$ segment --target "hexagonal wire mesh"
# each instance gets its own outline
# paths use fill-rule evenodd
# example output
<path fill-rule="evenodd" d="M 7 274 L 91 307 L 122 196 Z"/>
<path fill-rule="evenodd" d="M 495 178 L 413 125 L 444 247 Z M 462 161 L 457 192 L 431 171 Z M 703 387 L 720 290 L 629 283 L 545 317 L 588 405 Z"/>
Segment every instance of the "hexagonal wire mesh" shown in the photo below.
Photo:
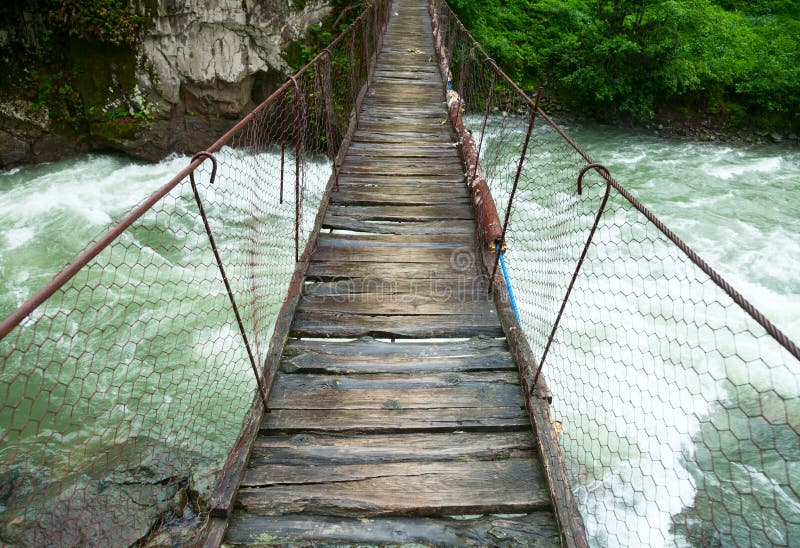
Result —
<path fill-rule="evenodd" d="M 521 323 L 555 398 L 551 412 L 564 428 L 559 441 L 592 545 L 796 545 L 800 543 L 800 357 L 797 346 L 757 311 L 601 168 L 589 168 L 593 161 L 540 109 L 528 150 L 521 154 L 535 104 L 495 65 L 442 0 L 431 0 L 455 91 L 480 152 L 480 170 L 488 183 L 501 218 L 510 214 L 506 233 L 508 274 L 517 297 Z M 578 176 L 588 171 L 579 189 Z"/>
<path fill-rule="evenodd" d="M 370 57 L 375 55 L 388 13 L 388 0 L 371 4 L 339 38 L 210 148 L 216 157 L 215 174 L 205 156 L 196 160 L 95 242 L 38 294 L 3 322 L 0 332 L 0 537 L 5 545 L 131 545 L 161 527 L 182 520 L 199 527 L 206 516 L 208 490 L 235 441 L 256 386 L 243 335 L 248 339 L 257 369 L 262 367 L 277 312 L 282 303 L 297 259 L 309 237 L 326 185 L 334 185 L 333 163 L 356 114 L 359 95 L 366 87 Z M 187 176 L 196 175 L 198 195 L 233 293 L 226 291 Z M 244 331 L 238 330 L 231 301 L 237 304 Z"/>

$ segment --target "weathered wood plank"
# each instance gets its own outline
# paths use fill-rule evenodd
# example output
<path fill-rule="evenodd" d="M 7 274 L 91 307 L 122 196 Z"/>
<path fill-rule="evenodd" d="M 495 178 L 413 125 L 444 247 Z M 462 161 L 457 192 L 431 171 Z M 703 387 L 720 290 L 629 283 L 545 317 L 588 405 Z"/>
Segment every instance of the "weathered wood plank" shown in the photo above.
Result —
<path fill-rule="evenodd" d="M 454 192 L 449 194 L 444 192 L 436 193 L 424 193 L 416 192 L 398 193 L 368 189 L 364 191 L 355 191 L 345 186 L 332 195 L 331 203 L 338 206 L 385 206 L 389 205 L 410 206 L 451 205 L 458 207 L 463 206 L 471 206 L 470 197 Z"/>
<path fill-rule="evenodd" d="M 424 192 L 441 192 L 449 190 L 457 191 L 462 189 L 467 190 L 463 175 L 433 178 L 429 178 L 392 176 L 377 174 L 366 174 L 350 175 L 344 174 L 340 176 L 340 186 L 345 185 L 365 185 L 375 190 L 390 192 L 412 191 L 417 193 Z"/>
<path fill-rule="evenodd" d="M 357 232 L 381 234 L 473 234 L 475 230 L 474 223 L 468 220 L 436 221 L 375 222 L 351 218 L 347 216 L 327 214 L 323 223 L 323 228 L 345 230 Z"/>
<path fill-rule="evenodd" d="M 480 390 L 501 386 L 520 387 L 519 377 L 516 372 L 500 371 L 487 371 L 476 373 L 469 372 L 449 373 L 385 374 L 325 375 L 279 375 L 275 385 L 276 394 L 297 391 L 305 391 L 322 390 L 334 392 L 339 391 L 367 391 L 371 392 L 387 390 L 406 390 L 466 388 Z M 430 408 L 441 406 L 436 404 Z M 510 392 L 515 393 L 516 388 Z"/>
<path fill-rule="evenodd" d="M 290 333 L 296 337 L 312 337 L 316 338 L 335 337 L 345 337 L 349 338 L 367 336 L 390 338 L 437 338 L 485 336 L 500 337 L 504 334 L 502 328 L 496 318 L 477 315 L 378 316 L 352 315 L 321 312 L 309 313 L 300 311 L 296 314 Z"/>
<path fill-rule="evenodd" d="M 332 374 L 336 375 L 366 373 L 372 374 L 387 373 L 410 373 L 501 370 L 516 370 L 504 340 L 479 338 L 451 343 L 389 343 L 368 338 L 355 341 L 337 342 L 321 341 L 289 340 L 281 364 L 281 371 L 288 373 Z"/>
<path fill-rule="evenodd" d="M 384 235 L 362 234 L 346 234 L 336 233 L 334 234 L 320 234 L 317 239 L 317 248 L 324 247 L 428 247 L 467 248 L 472 247 L 474 242 L 471 236 L 452 234 L 418 235 Z"/>
<path fill-rule="evenodd" d="M 466 301 L 483 301 L 488 297 L 485 282 L 480 278 L 446 279 L 442 280 L 430 279 L 406 279 L 398 278 L 392 279 L 370 278 L 348 278 L 341 280 L 322 282 L 310 282 L 306 280 L 303 289 L 303 294 L 311 297 L 328 296 L 345 297 L 362 294 L 373 294 L 398 300 L 408 295 L 425 298 L 434 298 L 439 300 Z"/>
<path fill-rule="evenodd" d="M 448 315 L 495 315 L 494 306 L 481 295 L 469 294 L 455 294 L 438 296 L 421 296 L 410 293 L 402 294 L 357 293 L 346 295 L 303 296 L 297 311 L 311 314 L 319 312 L 353 315 L 379 316 Z"/>
<path fill-rule="evenodd" d="M 233 518 L 226 540 L 226 544 L 277 545 L 275 544 L 317 542 L 326 544 L 363 545 L 405 545 L 502 547 L 523 546 L 534 548 L 556 547 L 560 545 L 558 533 L 552 513 L 548 511 L 539 511 L 522 516 L 512 517 L 488 516 L 470 519 L 436 518 L 346 518 L 313 515 L 257 516 L 243 513 Z"/>
<path fill-rule="evenodd" d="M 535 456 L 536 445 L 531 432 L 445 432 L 439 433 L 351 436 L 317 434 L 299 434 L 292 436 L 261 436 L 256 440 L 249 464 L 251 468 L 263 467 L 273 465 L 303 467 L 337 464 L 367 464 L 416 461 L 429 462 L 456 460 L 496 460 L 512 458 L 527 458 Z"/>
<path fill-rule="evenodd" d="M 327 354 L 353 358 L 366 359 L 373 357 L 381 360 L 430 359 L 445 357 L 483 357 L 491 353 L 507 354 L 508 346 L 505 339 L 478 337 L 462 341 L 423 341 L 419 342 L 403 341 L 393 343 L 368 337 L 350 341 L 319 341 L 299 339 L 289 339 L 284 350 L 284 356 L 289 357 L 308 352 L 317 353 L 320 357 Z"/>
<path fill-rule="evenodd" d="M 422 263 L 401 263 L 395 264 L 359 262 L 344 263 L 322 262 L 311 262 L 306 272 L 306 279 L 333 280 L 356 278 L 389 278 L 394 277 L 408 279 L 455 279 L 462 280 L 464 284 L 473 284 L 477 277 L 477 273 L 450 264 Z"/>
<path fill-rule="evenodd" d="M 462 205 L 409 206 L 352 206 L 330 205 L 326 216 L 343 216 L 353 219 L 375 221 L 405 221 L 434 220 L 470 220 L 474 219 L 472 207 L 468 204 Z"/>
<path fill-rule="evenodd" d="M 499 407 L 524 406 L 519 385 L 487 382 L 465 387 L 406 388 L 344 389 L 334 389 L 325 387 L 302 389 L 281 386 L 272 393 L 269 402 L 271 410 L 286 409 L 309 410 L 335 409 L 344 410 L 394 409 L 399 410 L 417 409 L 482 408 L 486 406 Z M 299 377 L 314 377 L 310 375 L 295 375 Z M 285 374 L 283 378 L 294 376 Z"/>
<path fill-rule="evenodd" d="M 377 409 L 368 411 L 348 409 L 326 409 L 290 410 L 276 409 L 265 416 L 261 429 L 263 434 L 277 433 L 316 432 L 351 434 L 377 434 L 382 433 L 462 431 L 488 432 L 499 431 L 530 431 L 530 423 L 524 410 L 517 406 L 507 407 L 490 407 L 485 405 L 479 408 L 398 409 Z"/>
<path fill-rule="evenodd" d="M 409 476 L 409 469 L 413 470 L 413 474 L 435 475 L 449 472 L 452 467 L 453 460 L 412 460 L 401 462 L 355 463 L 310 465 L 287 465 L 279 464 L 259 465 L 251 463 L 242 480 L 242 488 L 260 488 L 278 486 L 298 485 L 357 481 L 384 478 L 388 476 Z M 512 459 L 534 460 L 536 456 L 532 451 L 523 451 Z M 482 460 L 473 458 L 461 459 L 456 462 L 495 462 L 511 459 L 499 458 Z"/>
<path fill-rule="evenodd" d="M 463 264 L 457 261 L 470 260 L 473 247 L 406 247 L 392 246 L 388 247 L 370 246 L 348 246 L 343 245 L 335 247 L 327 246 L 321 246 L 317 248 L 311 257 L 311 262 L 334 262 L 338 263 L 361 262 L 382 262 L 398 264 L 405 263 L 429 263 L 440 264 L 444 263 Z"/>
<path fill-rule="evenodd" d="M 419 463 L 404 465 L 402 470 L 389 470 L 386 475 L 338 482 L 325 482 L 287 486 L 281 485 L 259 488 L 241 488 L 238 503 L 246 512 L 262 515 L 281 515 L 304 512 L 338 516 L 391 516 L 508 513 L 524 513 L 550 508 L 550 499 L 542 481 L 542 474 L 538 463 L 532 459 L 511 459 L 500 461 L 490 461 L 434 463 Z"/>

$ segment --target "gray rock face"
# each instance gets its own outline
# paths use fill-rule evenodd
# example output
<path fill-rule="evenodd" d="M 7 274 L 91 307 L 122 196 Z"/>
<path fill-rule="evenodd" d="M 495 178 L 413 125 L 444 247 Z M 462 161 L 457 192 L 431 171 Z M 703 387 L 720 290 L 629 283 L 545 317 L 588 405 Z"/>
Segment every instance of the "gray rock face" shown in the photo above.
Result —
<path fill-rule="evenodd" d="M 80 94 L 86 119 L 72 124 L 74 129 L 48 119 L 46 109 L 0 93 L 0 170 L 20 164 L 52 161 L 90 150 L 118 150 L 146 160 L 157 161 L 173 152 L 193 153 L 205 149 L 247 112 L 282 83 L 292 70 L 283 57 L 286 47 L 304 36 L 310 27 L 331 14 L 332 9 L 327 0 L 308 0 L 300 10 L 294 0 L 155 0 L 145 12 L 149 21 L 139 38 L 134 51 L 87 45 L 72 50 L 74 64 L 90 68 L 83 70 L 82 82 L 74 85 Z M 10 34 L 0 21 L 0 48 L 8 41 Z"/>
<path fill-rule="evenodd" d="M 170 534 L 176 537 L 192 538 L 201 522 L 197 517 L 202 508 L 188 506 L 187 493 L 191 492 L 195 499 L 207 501 L 216 469 L 200 456 L 168 446 L 150 438 L 136 437 L 99 453 L 96 459 L 71 475 L 54 482 L 46 468 L 19 463 L 0 474 L 0 546 L 130 546 L 147 539 L 153 530 L 166 521 L 173 522 Z M 185 520 L 179 519 L 179 515 L 185 515 Z"/>
<path fill-rule="evenodd" d="M 301 11 L 290 9 L 286 0 L 160 0 L 154 24 L 141 41 L 145 68 L 137 74 L 138 85 L 160 111 L 167 111 L 188 98 L 193 111 L 204 114 L 238 115 L 250 105 L 255 74 L 275 72 L 286 74 L 289 68 L 281 55 L 284 44 L 301 37 L 310 25 L 319 21 L 330 13 L 331 9 L 325 1 L 308 2 Z"/>

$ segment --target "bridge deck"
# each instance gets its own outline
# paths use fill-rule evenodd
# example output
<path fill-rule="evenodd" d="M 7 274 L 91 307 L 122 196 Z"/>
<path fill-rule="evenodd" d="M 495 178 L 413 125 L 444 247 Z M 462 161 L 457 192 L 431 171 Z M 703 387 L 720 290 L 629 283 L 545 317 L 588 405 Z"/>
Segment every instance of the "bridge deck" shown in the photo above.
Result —
<path fill-rule="evenodd" d="M 333 232 L 320 234 L 270 398 L 270 413 L 265 416 L 243 478 L 225 544 L 310 542 L 362 544 L 559 544 L 559 534 L 520 387 L 519 378 L 494 307 L 473 258 L 475 217 L 464 182 L 463 167 L 448 126 L 440 75 L 435 60 L 430 18 L 423 0 L 397 0 L 376 67 L 375 76 L 341 172 L 339 191 L 333 193 L 322 225 Z M 471 514 L 470 520 L 447 516 Z M 417 339 L 391 343 L 394 338 Z"/>

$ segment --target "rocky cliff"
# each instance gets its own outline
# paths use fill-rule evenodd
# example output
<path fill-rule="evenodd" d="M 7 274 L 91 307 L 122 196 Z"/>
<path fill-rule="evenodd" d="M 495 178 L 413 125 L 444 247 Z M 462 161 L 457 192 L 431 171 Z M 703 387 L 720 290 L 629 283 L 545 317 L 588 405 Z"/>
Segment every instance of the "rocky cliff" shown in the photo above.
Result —
<path fill-rule="evenodd" d="M 174 151 L 191 152 L 205 148 L 240 117 L 269 94 L 293 71 L 286 59 L 287 47 L 303 39 L 310 28 L 332 14 L 334 1 L 313 0 L 139 0 L 127 5 L 119 0 L 87 0 L 69 11 L 53 0 L 33 2 L 13 1 L 0 9 L 0 115 L 0 168 L 7 168 L 22 163 L 49 161 L 81 152 L 104 149 L 119 150 L 143 159 L 157 160 Z M 135 21 L 131 37 L 104 30 L 103 25 L 125 20 Z M 99 28 L 90 33 L 81 25 L 92 25 L 97 19 Z M 123 15 L 113 11 L 123 5 Z"/>

